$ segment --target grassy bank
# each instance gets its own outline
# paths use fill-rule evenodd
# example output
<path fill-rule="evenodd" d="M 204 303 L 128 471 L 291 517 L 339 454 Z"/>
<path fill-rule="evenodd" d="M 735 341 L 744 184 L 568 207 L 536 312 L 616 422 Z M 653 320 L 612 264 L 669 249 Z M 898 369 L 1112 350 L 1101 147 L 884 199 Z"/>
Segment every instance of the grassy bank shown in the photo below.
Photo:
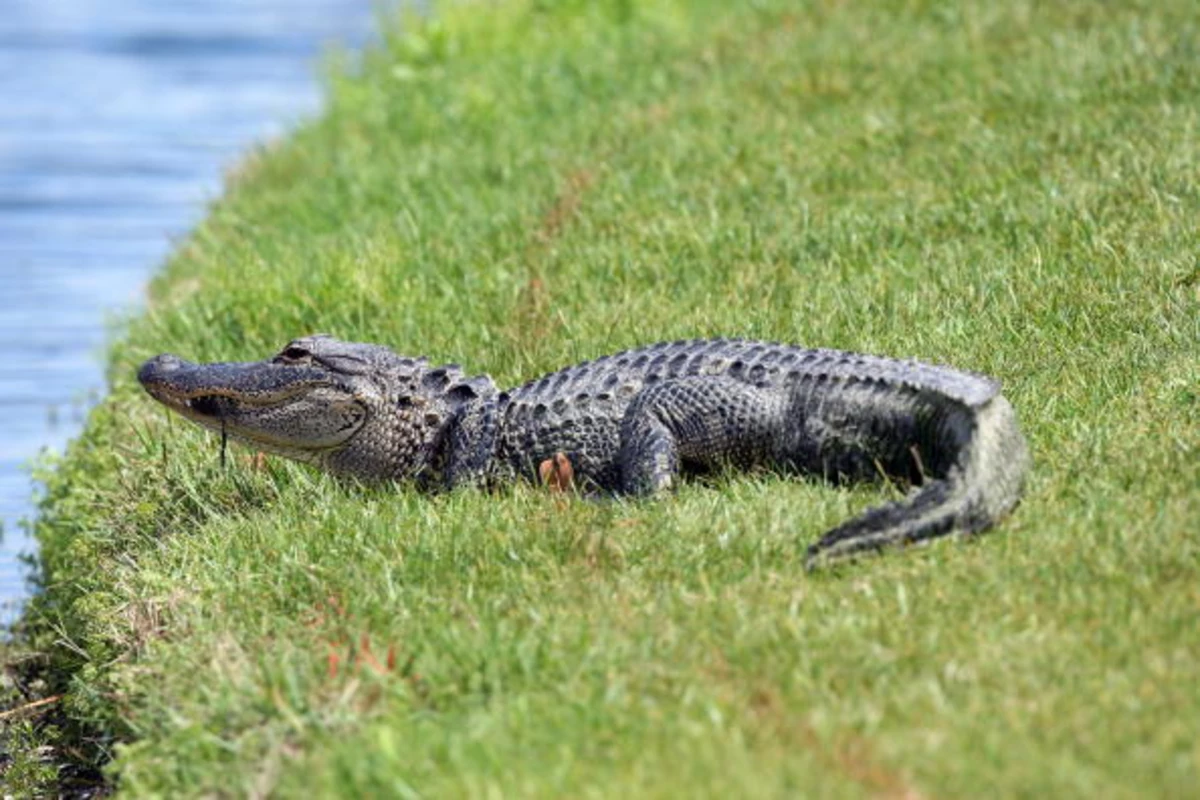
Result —
<path fill-rule="evenodd" d="M 1180 794 L 1198 783 L 1200 487 L 1200 29 L 1191 0 L 1132 3 L 724 3 L 484 3 L 388 34 L 353 77 L 332 77 L 327 115 L 241 165 L 221 199 L 156 280 L 149 309 L 111 349 L 113 391 L 49 482 L 39 527 L 48 589 L 32 613 L 33 647 L 49 658 L 67 745 L 79 748 L 78 729 L 116 754 L 108 771 L 130 795 L 259 794 L 781 795 Z M 728 334 L 923 358 L 999 375 L 1029 435 L 1036 465 L 1026 502 L 997 533 L 805 575 L 802 548 L 826 528 L 887 495 L 757 476 L 687 487 L 660 503 L 567 502 L 529 487 L 427 498 L 407 489 L 350 489 L 302 467 L 237 451 L 222 471 L 215 440 L 156 408 L 134 385 L 136 364 L 162 350 L 200 360 L 261 358 L 296 334 L 320 330 L 463 363 L 509 384 L 567 363 L 657 339 Z"/>

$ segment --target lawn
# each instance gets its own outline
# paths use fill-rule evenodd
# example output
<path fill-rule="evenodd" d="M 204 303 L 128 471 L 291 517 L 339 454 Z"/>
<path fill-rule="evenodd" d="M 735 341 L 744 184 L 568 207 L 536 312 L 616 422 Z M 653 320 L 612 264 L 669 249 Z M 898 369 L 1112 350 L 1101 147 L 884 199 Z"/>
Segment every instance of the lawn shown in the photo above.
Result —
<path fill-rule="evenodd" d="M 49 743 L 67 760 L 109 759 L 105 772 L 127 796 L 1042 796 L 1182 796 L 1200 784 L 1200 26 L 1193 2 L 716 2 L 504 2 L 443 7 L 429 19 L 392 21 L 365 55 L 330 59 L 327 112 L 283 141 L 266 144 L 230 172 L 224 194 L 156 278 L 146 311 L 123 328 L 110 349 L 112 391 L 48 481 L 38 528 L 46 589 L 29 614 L 27 648 L 39 654 L 56 716 L 10 728 L 24 787 L 44 779 L 27 747 Z M 152 403 L 133 379 L 139 362 L 164 350 L 195 360 L 261 359 L 296 335 L 318 330 L 462 364 L 508 385 L 575 361 L 659 340 L 729 334 L 930 360 L 999 376 L 1028 436 L 1035 463 L 1024 503 L 998 530 L 806 574 L 803 548 L 827 528 L 889 495 L 887 487 L 844 489 L 762 474 L 690 484 L 662 501 L 594 502 L 524 486 L 427 497 L 408 487 L 361 488 L 234 446 L 223 469 L 217 440 Z"/>

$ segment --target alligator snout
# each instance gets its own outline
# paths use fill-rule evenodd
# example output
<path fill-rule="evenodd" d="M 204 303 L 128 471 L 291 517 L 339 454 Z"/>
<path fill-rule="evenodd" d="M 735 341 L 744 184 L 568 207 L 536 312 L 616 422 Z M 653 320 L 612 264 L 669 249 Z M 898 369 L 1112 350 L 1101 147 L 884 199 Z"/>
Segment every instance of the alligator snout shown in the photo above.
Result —
<path fill-rule="evenodd" d="M 331 386 L 332 381 L 328 370 L 320 367 L 282 364 L 274 361 L 245 362 L 193 363 L 170 354 L 161 354 L 146 361 L 138 370 L 137 377 L 144 389 L 156 399 L 177 408 L 180 404 L 207 414 L 195 402 L 208 395 L 227 397 L 232 403 L 248 406 L 260 406 L 286 402 L 315 388 Z"/>
<path fill-rule="evenodd" d="M 245 386 L 244 374 L 247 367 L 256 365 L 234 364 L 195 364 L 171 354 L 161 354 L 148 360 L 139 368 L 137 376 L 144 389 L 157 400 L 182 413 L 188 413 L 194 420 L 198 417 L 224 418 L 237 408 L 240 402 L 244 405 L 251 404 L 254 399 L 253 386 Z"/>

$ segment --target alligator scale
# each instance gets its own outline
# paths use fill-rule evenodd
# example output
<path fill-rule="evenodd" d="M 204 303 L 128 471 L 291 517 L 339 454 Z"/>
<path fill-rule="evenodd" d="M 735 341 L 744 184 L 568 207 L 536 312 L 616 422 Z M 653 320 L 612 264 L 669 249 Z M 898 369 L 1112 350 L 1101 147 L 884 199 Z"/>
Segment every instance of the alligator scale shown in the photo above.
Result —
<path fill-rule="evenodd" d="M 682 474 L 723 469 L 769 468 L 841 482 L 891 479 L 915 486 L 905 499 L 873 508 L 827 532 L 808 549 L 809 563 L 858 551 L 923 540 L 956 531 L 977 532 L 992 526 L 1018 503 L 1030 459 L 1012 409 L 991 377 L 919 362 L 747 340 L 715 339 L 654 344 L 570 367 L 504 392 L 487 375 L 467 376 L 458 365 L 436 366 L 378 345 L 346 342 L 327 336 L 312 336 L 291 341 L 277 356 L 261 362 L 194 364 L 164 353 L 143 364 L 137 377 L 154 398 L 189 419 L 260 448 L 362 480 L 413 480 L 432 490 L 537 478 L 542 464 L 566 462 L 581 489 L 644 496 L 670 489 Z"/>

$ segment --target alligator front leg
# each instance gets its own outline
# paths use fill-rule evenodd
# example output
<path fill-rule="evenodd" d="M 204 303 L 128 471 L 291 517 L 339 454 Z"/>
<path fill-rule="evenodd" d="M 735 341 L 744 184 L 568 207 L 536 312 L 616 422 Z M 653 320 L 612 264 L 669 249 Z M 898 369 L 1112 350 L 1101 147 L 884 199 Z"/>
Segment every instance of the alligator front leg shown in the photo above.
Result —
<path fill-rule="evenodd" d="M 714 469 L 726 466 L 748 468 L 769 462 L 783 430 L 785 401 L 780 390 L 760 388 L 721 376 L 693 376 L 663 381 L 643 389 L 627 409 L 622 425 L 618 463 L 621 480 L 620 491 L 629 494 L 650 494 L 672 488 L 681 468 Z"/>
<path fill-rule="evenodd" d="M 442 475 L 442 487 L 448 490 L 464 486 L 481 485 L 486 481 L 492 469 L 497 440 L 499 423 L 496 397 L 473 397 L 461 405 L 455 414 L 448 434 L 447 453 Z"/>

